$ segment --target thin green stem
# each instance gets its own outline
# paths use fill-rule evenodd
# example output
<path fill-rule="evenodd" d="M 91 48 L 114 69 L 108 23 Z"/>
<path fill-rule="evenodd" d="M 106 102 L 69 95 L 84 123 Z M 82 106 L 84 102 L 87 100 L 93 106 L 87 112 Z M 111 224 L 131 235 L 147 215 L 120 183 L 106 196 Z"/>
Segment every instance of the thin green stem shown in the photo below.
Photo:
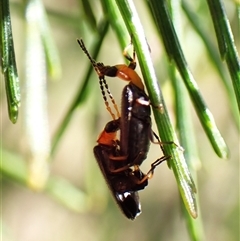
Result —
<path fill-rule="evenodd" d="M 112 28 L 115 32 L 117 36 L 117 38 L 121 46 L 121 49 L 123 49 L 128 45 L 130 41 L 130 37 L 128 33 L 121 14 L 116 4 L 115 0 L 101 0 L 104 12 Z"/>
<path fill-rule="evenodd" d="M 172 141 L 178 143 L 177 138 L 170 121 L 164 101 L 161 90 L 160 90 L 151 59 L 148 46 L 141 23 L 134 5 L 132 1 L 122 0 L 116 0 L 116 2 L 124 20 L 126 25 L 129 32 L 132 37 L 133 42 L 138 58 L 140 66 L 149 95 L 151 103 L 155 106 L 161 106 L 161 111 L 157 108 L 153 108 L 155 119 L 157 124 L 160 137 L 163 142 Z M 195 196 L 194 192 L 196 191 L 195 186 L 190 174 L 187 166 L 184 159 L 183 153 L 179 149 L 172 145 L 164 145 L 164 154 L 173 157 L 168 163 L 171 168 L 172 168 L 176 178 L 180 192 L 186 208 L 191 215 L 195 218 L 197 217 L 197 209 L 195 200 Z"/>

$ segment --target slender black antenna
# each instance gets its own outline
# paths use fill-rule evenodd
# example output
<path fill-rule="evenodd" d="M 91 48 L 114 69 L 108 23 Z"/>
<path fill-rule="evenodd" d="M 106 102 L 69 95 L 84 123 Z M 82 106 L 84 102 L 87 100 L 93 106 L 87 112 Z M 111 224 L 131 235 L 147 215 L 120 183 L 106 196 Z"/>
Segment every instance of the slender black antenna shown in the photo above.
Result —
<path fill-rule="evenodd" d="M 96 62 L 90 55 L 87 49 L 86 48 L 84 43 L 82 39 L 79 40 L 78 38 L 77 41 L 83 51 L 87 56 L 94 67 L 96 67 L 97 63 Z"/>
<path fill-rule="evenodd" d="M 109 103 L 107 100 L 106 94 L 104 90 L 104 88 L 105 88 L 112 103 L 117 113 L 117 117 L 119 118 L 120 117 L 120 113 L 118 109 L 117 105 L 112 95 L 104 76 L 99 69 L 100 67 L 104 67 L 103 63 L 99 63 L 94 60 L 91 56 L 86 48 L 84 43 L 82 39 L 77 39 L 77 41 L 79 45 L 83 51 L 85 53 L 92 64 L 99 77 L 99 82 L 101 91 L 106 107 L 106 108 L 114 120 L 116 119 L 116 118 L 109 105 Z"/>
<path fill-rule="evenodd" d="M 106 104 L 107 109 L 110 113 L 112 115 L 113 119 L 115 119 L 115 115 L 112 112 L 106 99 L 106 96 L 104 91 L 103 90 L 102 86 L 104 85 L 104 86 L 107 91 L 109 98 L 110 98 L 113 105 L 117 113 L 117 117 L 119 118 L 120 117 L 120 113 L 118 109 L 118 107 L 111 93 L 107 83 L 104 77 L 103 75 L 103 77 L 99 77 L 100 81 L 100 87 L 102 91 L 103 97 Z"/>

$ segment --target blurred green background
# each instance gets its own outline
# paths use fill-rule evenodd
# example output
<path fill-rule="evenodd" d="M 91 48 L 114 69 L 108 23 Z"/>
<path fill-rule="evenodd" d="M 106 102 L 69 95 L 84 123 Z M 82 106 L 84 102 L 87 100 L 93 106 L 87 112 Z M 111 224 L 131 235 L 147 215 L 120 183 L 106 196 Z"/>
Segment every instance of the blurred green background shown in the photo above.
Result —
<path fill-rule="evenodd" d="M 98 169 L 92 151 L 99 133 L 110 118 L 105 108 L 98 85 L 98 79 L 94 71 L 91 76 L 90 88 L 85 92 L 85 99 L 74 112 L 66 129 L 57 146 L 51 159 L 50 178 L 46 189 L 41 192 L 33 191 L 23 182 L 29 157 L 29 141 L 27 137 L 26 112 L 26 99 L 28 88 L 26 72 L 29 67 L 26 59 L 27 39 L 29 26 L 26 22 L 24 11 L 25 1 L 10 1 L 11 16 L 16 58 L 21 88 L 22 100 L 18 122 L 14 126 L 8 119 L 4 82 L 1 74 L 1 125 L 2 159 L 5 167 L 1 181 L 2 240 L 6 241 L 95 240 L 136 240 L 140 241 L 175 240 L 190 240 L 181 207 L 181 201 L 173 173 L 165 163 L 159 166 L 145 191 L 139 192 L 142 206 L 142 214 L 133 222 L 126 219 L 117 208 Z M 203 96 L 214 116 L 216 123 L 230 150 L 230 160 L 222 160 L 214 153 L 192 107 L 192 116 L 200 162 L 196 162 L 197 175 L 193 178 L 198 184 L 198 196 L 200 204 L 202 222 L 206 240 L 223 241 L 239 241 L 239 119 L 234 119 L 226 92 L 220 78 L 209 59 L 203 44 L 191 26 L 183 10 L 180 9 L 182 35 L 180 41 L 190 68 L 198 84 Z M 77 44 L 76 39 L 82 37 L 91 54 L 92 47 L 98 36 L 96 27 L 91 21 L 90 12 L 86 12 L 81 1 L 73 0 L 43 1 L 50 25 L 50 29 L 59 55 L 62 69 L 47 77 L 46 96 L 42 98 L 46 103 L 48 133 L 52 139 L 82 84 L 89 62 Z M 145 1 L 133 1 L 136 7 L 144 28 L 151 51 L 152 60 L 167 104 L 172 122 L 175 123 L 175 113 L 172 87 L 169 81 L 167 57 Z M 113 29 L 109 29 L 103 41 L 97 61 L 112 65 L 125 62 L 120 45 Z M 217 50 L 215 34 L 206 2 L 197 0 L 195 10 Z M 228 0 L 224 2 L 237 47 L 239 50 L 239 25 L 236 2 Z M 120 105 L 122 87 L 127 84 L 112 78 L 107 80 L 116 102 Z M 148 171 L 150 164 L 160 156 L 159 147 L 152 144 L 147 158 L 141 170 Z M 98 24 L 104 17 L 100 1 L 89 1 Z M 35 75 L 44 70 L 38 68 L 38 56 L 36 56 Z M 229 75 L 223 63 L 222 67 L 230 81 Z M 42 129 L 35 123 L 35 129 Z M 157 129 L 153 124 L 153 130 Z"/>

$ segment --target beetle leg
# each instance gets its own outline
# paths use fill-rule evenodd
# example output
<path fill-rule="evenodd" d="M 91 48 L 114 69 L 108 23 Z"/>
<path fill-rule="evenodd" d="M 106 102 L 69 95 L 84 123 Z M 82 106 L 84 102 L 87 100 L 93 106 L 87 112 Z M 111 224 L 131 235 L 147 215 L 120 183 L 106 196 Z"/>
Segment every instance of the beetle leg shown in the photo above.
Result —
<path fill-rule="evenodd" d="M 109 171 L 112 173 L 118 173 L 128 170 L 130 166 L 128 165 L 115 169 L 109 168 Z"/>
<path fill-rule="evenodd" d="M 130 56 L 128 52 L 129 48 L 133 46 L 132 42 L 132 38 L 131 36 L 131 40 L 130 44 L 128 44 L 125 48 L 123 52 L 123 56 L 128 60 L 130 61 L 130 62 L 128 66 L 130 68 L 133 70 L 136 68 L 136 53 L 134 47 L 133 48 L 133 57 Z"/>
<path fill-rule="evenodd" d="M 123 52 L 123 56 L 128 60 L 131 62 L 129 64 L 128 67 L 134 70 L 136 67 L 136 52 L 132 42 L 133 34 L 131 34 L 131 39 L 130 43 L 126 46 Z M 133 45 L 133 57 L 131 57 L 128 53 L 129 48 L 132 47 Z M 149 45 L 147 41 L 148 40 L 146 40 L 148 47 L 150 53 L 151 51 L 150 47 Z"/>
<path fill-rule="evenodd" d="M 140 151 L 137 156 L 133 161 L 133 163 L 138 163 L 140 159 L 141 160 L 143 158 L 141 157 L 145 155 L 145 153 Z"/>
<path fill-rule="evenodd" d="M 158 159 L 154 162 L 151 164 L 151 167 L 146 176 L 148 177 L 148 179 L 152 178 L 152 177 L 154 173 L 155 168 L 163 162 L 170 159 L 172 157 L 170 156 L 164 156 Z"/>
<path fill-rule="evenodd" d="M 126 161 L 128 157 L 129 156 L 114 156 L 110 155 L 109 158 L 110 160 L 117 161 Z M 111 172 L 114 173 L 115 173 L 127 170 L 128 169 L 131 167 L 131 164 L 128 164 L 124 166 L 113 170 L 112 168 Z M 142 155 L 145 153 L 140 152 L 136 158 L 134 159 L 133 163 L 138 162 L 137 160 L 142 158 Z M 138 165 L 134 165 L 134 171 L 135 171 L 139 170 L 139 166 Z M 140 183 L 139 181 L 139 184 L 143 182 L 142 180 Z M 138 185 L 138 182 L 137 183 Z"/>
<path fill-rule="evenodd" d="M 115 161 L 126 161 L 128 157 L 129 156 L 117 156 L 109 155 L 109 159 Z"/>
<path fill-rule="evenodd" d="M 163 146 L 164 145 L 166 144 L 171 145 L 175 145 L 179 150 L 184 151 L 184 148 L 173 141 L 163 141 L 165 142 L 160 141 L 160 140 L 157 134 L 152 130 L 151 131 L 149 135 L 150 137 L 150 141 L 154 144 L 159 144 L 163 153 L 164 153 Z M 157 140 L 158 141 L 154 141 L 154 136 Z"/>
<path fill-rule="evenodd" d="M 143 178 L 138 180 L 136 183 L 139 184 L 143 183 L 147 180 L 152 178 L 154 173 L 155 168 L 163 162 L 171 158 L 171 156 L 164 156 L 160 158 L 156 160 L 156 161 L 151 164 L 151 168 L 150 169 L 145 176 L 143 173 L 144 177 Z"/>
<path fill-rule="evenodd" d="M 110 155 L 109 158 L 110 160 L 117 161 L 123 161 L 127 160 L 128 156 L 114 156 Z M 114 173 L 123 171 L 127 170 L 130 166 L 131 168 L 131 164 L 128 164 L 124 166 L 116 169 L 114 170 L 112 170 L 110 171 Z M 137 160 L 142 158 L 143 157 L 141 156 L 145 154 L 141 152 L 139 152 L 137 156 L 134 160 L 133 163 L 137 163 L 139 161 Z M 139 169 L 139 166 L 138 165 L 134 165 L 134 169 L 137 170 Z M 140 183 L 142 183 L 141 181 Z"/>

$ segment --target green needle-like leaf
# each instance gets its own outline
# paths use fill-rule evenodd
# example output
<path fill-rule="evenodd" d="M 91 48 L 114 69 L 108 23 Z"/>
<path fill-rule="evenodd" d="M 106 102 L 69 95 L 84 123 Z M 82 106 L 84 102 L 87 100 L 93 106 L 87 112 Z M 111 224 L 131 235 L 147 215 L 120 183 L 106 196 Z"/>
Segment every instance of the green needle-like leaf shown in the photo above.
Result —
<path fill-rule="evenodd" d="M 239 110 L 240 112 L 240 64 L 239 57 L 237 52 L 229 22 L 226 14 L 224 5 L 222 1 L 220 0 L 207 0 L 208 4 L 211 14 L 214 25 L 217 38 L 218 42 L 219 50 L 222 57 L 226 61 L 232 80 L 232 82 L 234 89 L 238 105 Z"/>
<path fill-rule="evenodd" d="M 16 64 L 14 48 L 12 32 L 10 13 L 9 5 L 9 1 L 0 1 L 0 45 L 1 59 L 0 63 L 2 63 L 2 71 L 4 75 L 6 92 L 8 105 L 8 111 L 9 117 L 13 124 L 17 122 L 18 114 L 20 103 L 20 91 L 19 82 Z"/>
<path fill-rule="evenodd" d="M 217 49 L 211 40 L 208 32 L 206 31 L 205 26 L 200 19 L 193 9 L 191 9 L 189 4 L 184 0 L 185 1 L 181 1 L 182 7 L 187 17 L 200 38 L 201 38 L 204 44 L 212 64 L 215 68 L 220 77 L 220 79 L 223 83 L 228 96 L 229 102 L 229 107 L 231 108 L 234 119 L 236 123 L 236 126 L 239 127 L 239 117 L 238 108 L 235 97 L 233 88 L 231 84 L 228 80 L 228 76 L 226 76 L 226 72 L 224 67 L 221 61 L 221 59 L 217 50 Z"/>
<path fill-rule="evenodd" d="M 93 9 L 91 6 L 91 1 L 79 0 L 79 1 L 82 6 L 84 10 L 85 16 L 93 29 L 96 30 L 97 30 L 97 22 L 94 14 Z"/>
<path fill-rule="evenodd" d="M 184 146 L 184 156 L 189 167 L 190 171 L 194 178 L 197 187 L 196 179 L 197 181 L 197 171 L 201 165 L 198 155 L 197 148 L 193 128 L 193 124 L 191 114 L 190 103 L 188 95 L 183 83 L 180 80 L 177 75 L 177 73 L 174 67 L 170 67 L 170 74 L 173 85 L 173 90 L 175 95 L 176 117 L 179 134 L 180 143 Z M 204 241 L 204 234 L 202 222 L 199 208 L 198 209 L 198 219 L 194 220 L 190 218 L 185 209 L 183 207 L 183 212 L 187 226 L 188 231 L 189 235 L 193 241 Z M 200 206 L 198 202 L 198 195 L 196 199 L 198 206 Z"/>
<path fill-rule="evenodd" d="M 184 81 L 189 93 L 200 121 L 215 151 L 219 157 L 226 159 L 228 156 L 228 149 L 223 138 L 220 133 L 215 123 L 213 116 L 210 111 L 206 105 L 204 100 L 202 97 L 196 82 L 189 69 L 176 34 L 170 17 L 169 11 L 166 5 L 166 1 L 162 0 L 150 0 L 151 8 L 155 18 L 156 24 L 161 35 L 165 48 L 170 60 L 173 60 L 176 65 L 181 76 Z"/>
<path fill-rule="evenodd" d="M 156 77 L 148 47 L 142 26 L 134 5 L 132 1 L 123 0 L 116 0 L 116 2 L 124 20 L 126 25 L 129 32 L 132 37 L 133 43 L 136 50 L 139 61 L 140 66 L 149 95 L 151 102 L 153 106 L 160 106 L 160 108 L 153 108 L 155 119 L 157 124 L 160 137 L 163 142 L 173 141 L 178 144 L 178 141 L 176 135 L 171 124 L 159 85 Z M 172 157 L 168 164 L 172 168 L 175 175 L 182 198 L 185 204 L 186 208 L 193 218 L 197 218 L 197 209 L 195 199 L 195 195 L 196 189 L 193 181 L 190 174 L 183 155 L 183 152 L 181 151 L 173 145 L 164 145 L 164 154 Z"/>
<path fill-rule="evenodd" d="M 121 14 L 116 4 L 115 0 L 101 0 L 104 11 L 105 14 L 112 28 L 115 32 L 117 36 L 117 38 L 120 44 L 122 49 L 123 49 L 129 44 L 130 38 L 129 34 L 125 25 Z"/>

